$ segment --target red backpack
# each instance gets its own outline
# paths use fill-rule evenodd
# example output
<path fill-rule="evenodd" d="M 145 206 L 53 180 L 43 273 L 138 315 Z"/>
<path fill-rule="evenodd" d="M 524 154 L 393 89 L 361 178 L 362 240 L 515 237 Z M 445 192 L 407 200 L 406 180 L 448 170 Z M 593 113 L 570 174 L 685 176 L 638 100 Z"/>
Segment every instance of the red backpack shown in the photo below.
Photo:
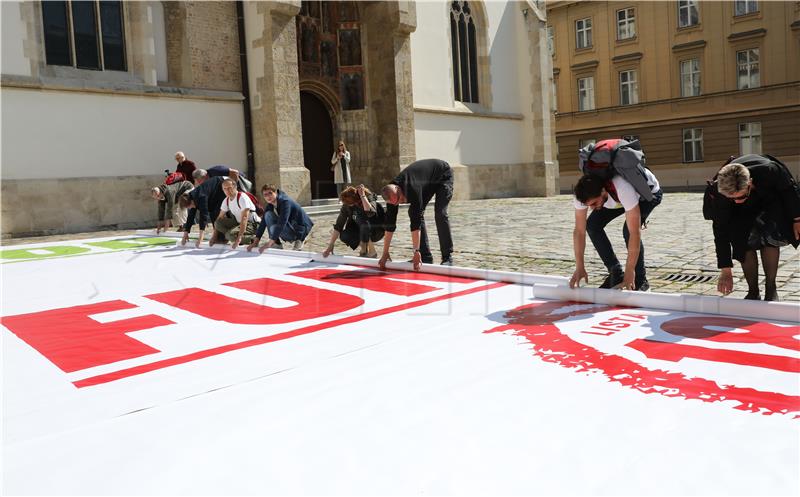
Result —
<path fill-rule="evenodd" d="M 169 185 L 180 182 L 185 181 L 185 178 L 182 172 L 173 172 L 173 173 L 167 174 L 164 183 L 167 185 Z"/>
<path fill-rule="evenodd" d="M 240 202 L 239 200 L 242 193 L 248 196 L 254 205 L 255 205 L 256 213 L 261 218 L 264 214 L 264 208 L 260 204 L 254 194 L 246 191 L 238 191 L 236 199 L 237 201 L 237 206 L 240 207 Z M 229 200 L 226 196 L 227 207 L 228 205 L 228 210 L 230 210 Z"/>

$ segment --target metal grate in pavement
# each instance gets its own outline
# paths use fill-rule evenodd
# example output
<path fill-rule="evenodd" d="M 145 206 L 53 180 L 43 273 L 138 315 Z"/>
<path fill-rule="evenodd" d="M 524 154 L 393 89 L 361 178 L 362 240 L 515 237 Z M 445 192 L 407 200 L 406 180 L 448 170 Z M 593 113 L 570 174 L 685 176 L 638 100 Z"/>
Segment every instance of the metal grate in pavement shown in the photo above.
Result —
<path fill-rule="evenodd" d="M 704 283 L 712 280 L 714 277 L 710 275 L 691 274 L 677 273 L 671 273 L 660 279 L 667 281 L 677 282 L 696 283 Z"/>

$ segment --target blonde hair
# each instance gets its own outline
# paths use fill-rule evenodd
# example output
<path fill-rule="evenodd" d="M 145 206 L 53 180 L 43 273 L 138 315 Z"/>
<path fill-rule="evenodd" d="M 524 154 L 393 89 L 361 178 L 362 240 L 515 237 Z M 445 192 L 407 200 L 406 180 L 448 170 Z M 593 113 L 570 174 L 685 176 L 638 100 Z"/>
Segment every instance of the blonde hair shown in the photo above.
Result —
<path fill-rule="evenodd" d="M 717 179 L 717 185 L 718 191 L 724 195 L 729 196 L 746 189 L 750 180 L 750 175 L 749 171 L 744 165 L 737 163 L 732 163 L 725 166 L 718 172 Z"/>

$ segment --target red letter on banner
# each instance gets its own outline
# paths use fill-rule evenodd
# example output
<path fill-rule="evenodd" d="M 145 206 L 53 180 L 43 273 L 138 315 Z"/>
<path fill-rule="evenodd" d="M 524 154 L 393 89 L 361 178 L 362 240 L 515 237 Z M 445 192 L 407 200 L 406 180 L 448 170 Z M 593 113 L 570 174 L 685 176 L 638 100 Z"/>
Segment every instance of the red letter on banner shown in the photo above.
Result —
<path fill-rule="evenodd" d="M 453 283 L 473 283 L 477 280 L 472 279 L 414 272 L 385 272 L 357 270 L 315 269 L 300 272 L 290 273 L 290 275 L 357 288 L 403 296 L 413 296 L 438 290 L 436 287 L 403 281 L 395 281 L 392 279 L 431 281 Z"/>
<path fill-rule="evenodd" d="M 199 315 L 211 319 L 236 324 L 255 324 L 266 325 L 287 323 L 336 314 L 362 305 L 364 301 L 359 297 L 323 289 L 267 278 L 262 278 L 225 284 L 233 287 L 296 302 L 296 305 L 285 308 L 276 308 L 229 297 L 197 288 L 147 295 L 146 297 Z"/>
<path fill-rule="evenodd" d="M 800 326 L 782 327 L 767 323 L 728 317 L 684 317 L 665 322 L 661 326 L 662 330 L 681 337 L 728 343 L 762 343 L 794 351 L 800 350 L 800 341 L 794 337 L 800 330 Z M 650 338 L 633 340 L 627 346 L 640 351 L 650 358 L 677 362 L 684 358 L 693 358 L 712 361 L 760 367 L 789 372 L 800 372 L 800 360 L 790 356 L 757 353 L 726 349 L 710 348 L 687 344 L 662 342 Z M 709 330 L 709 326 L 744 330 L 746 333 Z"/>
<path fill-rule="evenodd" d="M 160 351 L 126 335 L 125 333 L 173 324 L 173 322 L 155 315 L 147 315 L 103 324 L 91 319 L 91 315 L 137 307 L 127 302 L 117 300 L 107 302 L 5 317 L 1 321 L 3 325 L 65 372 L 71 372 L 155 353 Z"/>

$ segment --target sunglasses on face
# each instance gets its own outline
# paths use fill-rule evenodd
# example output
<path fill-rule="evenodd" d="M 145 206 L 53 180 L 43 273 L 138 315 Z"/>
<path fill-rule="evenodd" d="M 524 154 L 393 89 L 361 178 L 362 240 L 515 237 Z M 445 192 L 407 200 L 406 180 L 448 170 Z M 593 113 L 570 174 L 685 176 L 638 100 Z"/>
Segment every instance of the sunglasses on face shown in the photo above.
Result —
<path fill-rule="evenodd" d="M 748 199 L 751 192 L 751 185 L 748 185 L 747 193 L 743 195 L 741 195 L 733 197 L 728 197 L 732 200 L 737 201 L 742 201 Z"/>

